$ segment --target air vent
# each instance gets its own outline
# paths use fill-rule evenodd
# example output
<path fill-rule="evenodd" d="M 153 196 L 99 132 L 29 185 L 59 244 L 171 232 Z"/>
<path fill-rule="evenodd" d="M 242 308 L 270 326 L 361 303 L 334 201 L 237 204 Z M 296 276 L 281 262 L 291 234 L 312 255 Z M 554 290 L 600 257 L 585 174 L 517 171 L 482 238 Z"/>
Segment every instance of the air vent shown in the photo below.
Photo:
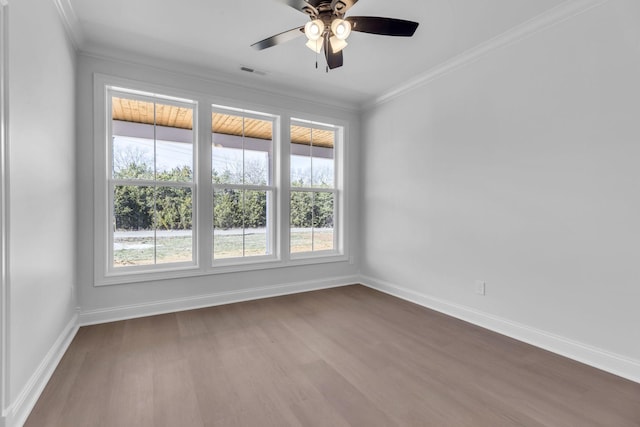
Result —
<path fill-rule="evenodd" d="M 242 66 L 240 67 L 241 70 L 246 72 L 251 73 L 262 76 L 265 76 L 266 74 L 267 73 L 259 70 L 254 70 L 256 69 L 244 66 Z"/>

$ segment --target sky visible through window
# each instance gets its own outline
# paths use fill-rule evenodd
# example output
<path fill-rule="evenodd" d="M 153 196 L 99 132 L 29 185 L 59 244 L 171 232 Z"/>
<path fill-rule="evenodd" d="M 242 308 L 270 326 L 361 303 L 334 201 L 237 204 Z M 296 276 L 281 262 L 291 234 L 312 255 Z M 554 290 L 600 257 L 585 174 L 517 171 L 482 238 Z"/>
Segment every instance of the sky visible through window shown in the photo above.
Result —
<path fill-rule="evenodd" d="M 169 171 L 176 167 L 191 166 L 193 162 L 193 145 L 179 142 L 157 140 L 156 146 L 157 172 Z M 149 165 L 153 165 L 154 141 L 150 139 L 115 135 L 114 140 L 114 152 L 119 153 L 126 153 L 130 156 L 137 156 L 138 160 L 142 160 Z M 212 166 L 214 170 L 232 169 L 234 165 L 242 165 L 242 150 L 226 148 L 221 150 L 213 150 L 212 161 Z M 309 176 L 309 156 L 291 155 L 291 174 L 292 182 Z M 313 157 L 314 176 L 332 174 L 333 170 L 333 159 Z M 245 150 L 246 161 L 263 161 L 267 153 L 256 151 Z M 119 165 L 118 162 L 125 162 L 133 159 L 120 159 L 116 155 L 114 168 L 117 172 L 119 167 L 126 167 L 126 163 Z"/>

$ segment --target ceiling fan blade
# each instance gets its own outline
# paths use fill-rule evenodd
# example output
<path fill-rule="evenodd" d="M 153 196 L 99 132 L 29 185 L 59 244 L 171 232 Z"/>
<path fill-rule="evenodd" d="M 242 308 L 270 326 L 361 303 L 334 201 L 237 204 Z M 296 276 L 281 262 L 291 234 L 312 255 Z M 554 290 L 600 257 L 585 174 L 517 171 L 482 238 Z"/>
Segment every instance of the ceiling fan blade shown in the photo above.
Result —
<path fill-rule="evenodd" d="M 370 17 L 366 16 L 354 17 L 353 16 L 345 19 L 350 22 L 353 31 L 375 34 L 391 36 L 412 37 L 418 26 L 419 23 L 400 19 L 381 17 Z"/>
<path fill-rule="evenodd" d="M 288 41 L 292 40 L 304 34 L 304 27 L 296 27 L 296 28 L 277 34 L 268 38 L 255 43 L 250 46 L 257 50 L 262 50 Z"/>
<path fill-rule="evenodd" d="M 327 63 L 329 69 L 332 69 L 340 67 L 343 65 L 343 55 L 342 50 L 334 53 L 330 43 L 327 36 L 325 41 L 324 46 L 325 55 Z"/>
<path fill-rule="evenodd" d="M 306 14 L 314 17 L 318 15 L 318 11 L 314 5 L 304 0 L 281 0 L 282 3 L 286 4 L 291 7 Z"/>
<path fill-rule="evenodd" d="M 358 0 L 332 0 L 331 5 L 332 10 L 335 12 L 339 14 L 343 14 L 347 12 Z"/>

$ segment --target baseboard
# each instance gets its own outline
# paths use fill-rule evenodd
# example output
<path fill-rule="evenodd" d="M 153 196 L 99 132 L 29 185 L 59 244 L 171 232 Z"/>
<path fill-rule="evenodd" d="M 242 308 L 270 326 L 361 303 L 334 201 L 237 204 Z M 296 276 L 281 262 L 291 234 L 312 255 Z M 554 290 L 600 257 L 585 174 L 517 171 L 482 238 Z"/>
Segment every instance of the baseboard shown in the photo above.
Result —
<path fill-rule="evenodd" d="M 76 313 L 65 327 L 50 349 L 17 398 L 11 405 L 6 412 L 3 426 L 8 427 L 18 427 L 23 425 L 28 417 L 63 356 L 74 338 L 78 329 L 78 315 Z"/>
<path fill-rule="evenodd" d="M 292 283 L 280 285 L 247 289 L 234 291 L 214 293 L 205 295 L 152 302 L 147 303 L 114 307 L 105 309 L 80 311 L 79 325 L 83 326 L 148 316 L 208 307 L 232 303 L 304 292 L 343 286 L 359 283 L 359 276 L 355 275 L 325 279 Z"/>
<path fill-rule="evenodd" d="M 365 276 L 360 276 L 361 283 L 368 287 L 417 304 L 465 321 L 484 328 L 552 352 L 635 382 L 640 383 L 640 361 L 620 355 L 538 329 L 465 306 L 440 299 L 380 280 Z"/>

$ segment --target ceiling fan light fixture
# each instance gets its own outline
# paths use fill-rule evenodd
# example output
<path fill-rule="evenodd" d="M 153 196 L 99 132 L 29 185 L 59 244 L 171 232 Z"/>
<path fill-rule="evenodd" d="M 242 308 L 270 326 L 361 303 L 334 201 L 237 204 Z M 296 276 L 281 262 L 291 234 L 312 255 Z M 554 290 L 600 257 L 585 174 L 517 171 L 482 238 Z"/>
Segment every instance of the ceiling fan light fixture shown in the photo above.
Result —
<path fill-rule="evenodd" d="M 420 23 L 406 20 L 385 17 L 367 16 L 350 16 L 345 19 L 345 15 L 358 0 L 279 0 L 284 3 L 308 16 L 306 24 L 274 35 L 251 45 L 255 50 L 263 50 L 289 41 L 299 37 L 304 33 L 307 39 L 306 46 L 316 53 L 316 68 L 318 68 L 318 55 L 322 52 L 326 60 L 326 67 L 327 71 L 343 66 L 343 50 L 347 45 L 346 41 L 352 31 L 386 36 L 405 37 L 412 37 Z"/>
<path fill-rule="evenodd" d="M 331 30 L 335 37 L 340 40 L 346 40 L 349 35 L 350 35 L 351 31 L 351 26 L 350 22 L 342 19 L 333 19 L 331 26 Z"/>
<path fill-rule="evenodd" d="M 310 41 L 315 41 L 321 38 L 324 31 L 324 24 L 321 20 L 318 19 L 308 22 L 305 25 L 304 30 L 305 34 Z"/>
<path fill-rule="evenodd" d="M 322 51 L 323 43 L 324 40 L 322 38 L 315 40 L 308 40 L 306 44 L 307 47 L 316 53 L 320 53 Z"/>
<path fill-rule="evenodd" d="M 339 38 L 336 36 L 332 36 L 330 39 L 330 43 L 333 53 L 337 53 L 341 51 L 346 47 L 348 43 L 344 40 Z"/>

